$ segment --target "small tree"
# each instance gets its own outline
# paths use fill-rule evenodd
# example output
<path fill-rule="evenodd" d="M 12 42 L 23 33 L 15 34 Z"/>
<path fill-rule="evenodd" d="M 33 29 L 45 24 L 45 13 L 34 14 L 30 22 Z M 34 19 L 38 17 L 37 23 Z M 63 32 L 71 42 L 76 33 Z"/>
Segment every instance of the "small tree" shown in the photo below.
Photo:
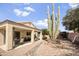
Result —
<path fill-rule="evenodd" d="M 79 7 L 74 9 L 70 9 L 66 12 L 68 13 L 63 17 L 63 24 L 67 30 L 73 30 L 75 32 L 79 32 Z"/>
<path fill-rule="evenodd" d="M 42 29 L 42 34 L 44 35 L 48 35 L 49 33 L 47 29 Z"/>

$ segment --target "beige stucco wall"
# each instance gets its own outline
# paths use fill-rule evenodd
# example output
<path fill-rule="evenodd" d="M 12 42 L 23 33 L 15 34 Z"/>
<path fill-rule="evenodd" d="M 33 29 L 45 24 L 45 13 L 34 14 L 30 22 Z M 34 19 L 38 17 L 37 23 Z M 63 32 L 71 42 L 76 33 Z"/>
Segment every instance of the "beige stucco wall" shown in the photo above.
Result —
<path fill-rule="evenodd" d="M 9 50 L 13 48 L 13 30 L 14 32 L 13 28 L 18 28 L 17 31 L 18 29 L 21 30 L 20 33 L 20 38 L 23 37 L 27 36 L 26 35 L 26 31 L 27 33 L 28 29 L 31 33 L 31 42 L 34 42 L 34 33 L 36 29 L 31 28 L 23 27 L 19 25 L 11 24 L 6 23 L 5 25 L 4 23 L 6 33 L 5 36 L 6 36 L 5 41 L 6 43 L 3 48 L 5 50 Z M 4 43 L 4 35 L 3 37 L 4 33 L 3 30 L 0 30 L 0 45 L 3 45 Z M 0 27 L 4 27 L 2 26 L 0 26 Z M 37 31 L 39 31 L 38 29 Z M 25 31 L 24 32 L 24 30 L 25 30 Z"/>
<path fill-rule="evenodd" d="M 9 50 L 13 48 L 13 26 L 10 24 L 6 24 L 6 49 Z"/>
<path fill-rule="evenodd" d="M 2 29 L 0 29 L 0 46 L 4 44 L 4 30 Z"/>
<path fill-rule="evenodd" d="M 26 31 L 20 31 L 20 38 L 25 37 L 26 37 Z"/>
<path fill-rule="evenodd" d="M 34 40 L 34 30 L 32 30 L 31 33 L 31 41 L 33 44 Z"/>
<path fill-rule="evenodd" d="M 20 31 L 20 42 L 21 44 L 24 40 L 24 37 L 26 37 L 26 31 Z"/>

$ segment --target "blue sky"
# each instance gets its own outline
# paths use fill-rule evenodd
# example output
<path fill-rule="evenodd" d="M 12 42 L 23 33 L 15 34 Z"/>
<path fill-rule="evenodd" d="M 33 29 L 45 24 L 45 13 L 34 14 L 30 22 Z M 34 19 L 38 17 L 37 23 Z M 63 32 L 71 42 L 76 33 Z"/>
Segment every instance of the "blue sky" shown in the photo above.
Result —
<path fill-rule="evenodd" d="M 0 21 L 2 21 L 8 19 L 14 21 L 22 22 L 20 21 L 24 22 L 27 21 L 27 22 L 31 21 L 32 22 L 39 28 L 47 28 L 47 8 L 49 5 L 50 9 L 50 14 L 52 14 L 52 4 L 50 3 L 15 3 L 17 4 L 13 3 L 11 4 L 9 3 L 3 3 L 5 4 L 0 4 Z M 62 24 L 62 18 L 65 16 L 68 9 L 73 8 L 78 6 L 78 4 L 74 4 L 60 3 L 56 3 L 55 5 L 54 3 L 55 10 L 54 11 L 56 15 L 57 13 L 58 4 L 60 7 L 60 21 L 61 19 L 60 27 L 60 31 L 64 31 L 65 29 L 63 25 Z"/>

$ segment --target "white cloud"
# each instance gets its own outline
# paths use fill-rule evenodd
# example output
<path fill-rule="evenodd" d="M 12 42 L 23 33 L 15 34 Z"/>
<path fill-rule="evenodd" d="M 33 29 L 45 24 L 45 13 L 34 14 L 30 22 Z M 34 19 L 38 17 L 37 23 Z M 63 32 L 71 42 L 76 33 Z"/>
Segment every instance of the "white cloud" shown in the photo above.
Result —
<path fill-rule="evenodd" d="M 31 7 L 25 7 L 23 8 L 27 11 L 30 11 L 35 12 L 35 10 Z"/>
<path fill-rule="evenodd" d="M 29 12 L 23 11 L 22 13 L 22 17 L 23 15 L 24 17 L 29 15 L 31 13 Z"/>
<path fill-rule="evenodd" d="M 20 17 L 21 13 L 23 12 L 18 9 L 14 9 L 14 11 L 18 17 L 19 15 Z"/>
<path fill-rule="evenodd" d="M 68 5 L 72 8 L 75 8 L 79 6 L 79 4 L 77 3 L 71 3 Z"/>
<path fill-rule="evenodd" d="M 22 11 L 19 9 L 14 9 L 15 14 L 18 16 L 24 16 L 22 17 L 28 16 L 31 12 L 26 11 Z"/>
<path fill-rule="evenodd" d="M 48 24 L 47 23 L 47 19 L 43 19 L 45 20 L 39 20 L 33 23 L 37 26 L 37 28 L 43 29 L 41 28 L 47 28 Z"/>
<path fill-rule="evenodd" d="M 14 9 L 15 14 L 18 16 L 23 16 L 23 17 L 27 16 L 33 12 L 35 12 L 35 10 L 33 8 L 29 7 L 24 7 L 24 11 L 23 11 L 19 9 Z"/>

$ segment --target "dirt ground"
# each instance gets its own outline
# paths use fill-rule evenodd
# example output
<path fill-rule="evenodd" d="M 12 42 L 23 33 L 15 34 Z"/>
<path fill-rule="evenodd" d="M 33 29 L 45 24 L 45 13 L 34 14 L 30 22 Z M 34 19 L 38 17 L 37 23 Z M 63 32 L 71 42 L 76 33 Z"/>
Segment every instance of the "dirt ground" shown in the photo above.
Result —
<path fill-rule="evenodd" d="M 60 43 L 52 43 L 48 41 L 42 40 L 42 41 L 39 45 L 39 41 L 35 43 L 28 46 L 27 45 L 23 45 L 25 46 L 17 49 L 15 49 L 13 50 L 8 52 L 8 53 L 3 54 L 5 53 L 2 54 L 5 55 L 8 56 L 6 55 L 11 56 L 79 56 L 79 45 L 73 44 L 69 41 L 67 40 L 60 40 Z M 29 50 L 29 49 L 26 48 L 30 48 L 28 47 L 33 47 L 33 48 Z M 0 52 L 2 53 L 2 51 Z"/>
<path fill-rule="evenodd" d="M 79 49 L 77 45 L 71 43 L 70 41 L 66 40 L 60 40 L 60 43 L 58 44 L 48 42 L 43 40 L 42 44 L 39 45 L 41 46 L 36 47 L 32 50 L 31 51 L 28 55 L 35 56 L 78 56 L 79 54 Z M 26 53 L 26 55 L 27 55 L 27 54 Z"/>

